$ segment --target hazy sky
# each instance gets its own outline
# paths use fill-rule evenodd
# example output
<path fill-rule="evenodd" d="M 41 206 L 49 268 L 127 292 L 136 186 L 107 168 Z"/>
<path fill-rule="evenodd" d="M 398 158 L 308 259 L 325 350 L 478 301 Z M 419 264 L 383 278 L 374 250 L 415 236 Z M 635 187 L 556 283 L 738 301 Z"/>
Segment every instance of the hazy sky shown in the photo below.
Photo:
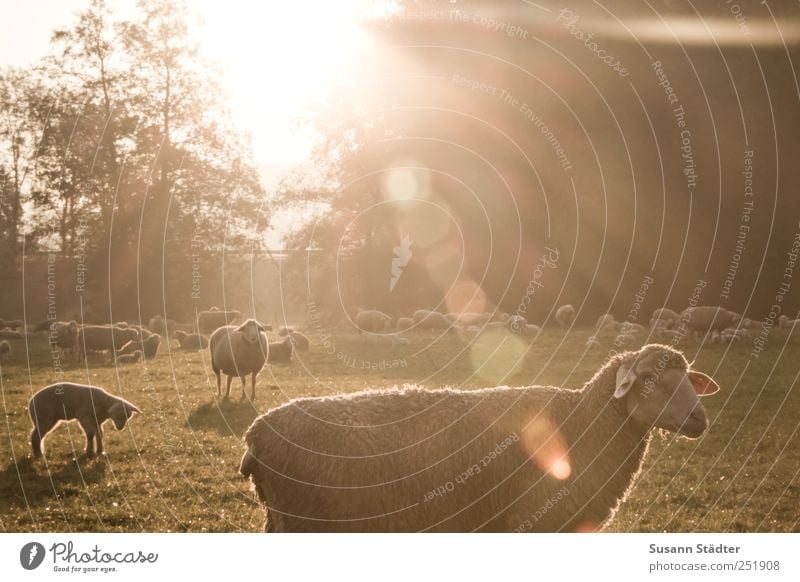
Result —
<path fill-rule="evenodd" d="M 305 113 L 308 100 L 321 94 L 326 83 L 335 82 L 337 76 L 350 65 L 348 61 L 361 46 L 354 14 L 359 0 L 306 0 L 255 2 L 247 0 L 190 0 L 189 5 L 205 23 L 198 34 L 198 40 L 205 54 L 223 65 L 226 77 L 223 84 L 228 91 L 237 122 L 252 134 L 256 159 L 268 183 L 278 173 L 306 160 L 311 144 L 311 136 L 299 130 L 293 120 Z M 73 22 L 75 13 L 88 6 L 88 0 L 0 0 L 0 65 L 24 66 L 47 54 L 52 29 L 68 26 Z M 136 0 L 114 0 L 110 3 L 117 15 L 131 16 Z M 315 13 L 315 19 L 308 20 L 309 13 Z"/>

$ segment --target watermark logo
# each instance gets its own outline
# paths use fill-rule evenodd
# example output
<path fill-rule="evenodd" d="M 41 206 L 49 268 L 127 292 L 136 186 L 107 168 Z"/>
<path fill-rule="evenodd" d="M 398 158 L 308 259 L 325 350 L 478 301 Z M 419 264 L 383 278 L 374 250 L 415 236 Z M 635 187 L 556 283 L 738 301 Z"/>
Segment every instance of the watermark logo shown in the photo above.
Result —
<path fill-rule="evenodd" d="M 27 570 L 33 570 L 39 567 L 42 563 L 45 557 L 45 549 L 43 545 L 37 542 L 30 542 L 23 546 L 20 552 L 20 562 L 22 567 Z"/>
<path fill-rule="evenodd" d="M 399 245 L 393 248 L 393 255 L 391 267 L 391 276 L 389 286 L 390 293 L 392 292 L 400 278 L 404 269 L 408 264 L 412 256 L 411 245 L 413 242 L 407 234 L 401 240 Z"/>

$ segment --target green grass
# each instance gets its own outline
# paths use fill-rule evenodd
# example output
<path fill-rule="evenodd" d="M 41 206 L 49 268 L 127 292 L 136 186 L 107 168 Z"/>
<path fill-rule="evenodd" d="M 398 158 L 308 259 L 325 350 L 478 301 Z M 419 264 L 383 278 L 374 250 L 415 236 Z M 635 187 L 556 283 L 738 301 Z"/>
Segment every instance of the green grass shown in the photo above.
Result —
<path fill-rule="evenodd" d="M 335 345 L 325 350 L 316 343 L 290 366 L 275 366 L 260 376 L 256 403 L 239 400 L 240 390 L 235 381 L 230 402 L 218 402 L 207 353 L 163 349 L 153 362 L 117 367 L 99 355 L 90 357 L 88 365 L 68 364 L 57 377 L 44 336 L 31 339 L 27 355 L 23 342 L 14 342 L 15 355 L 1 370 L 3 423 L 0 432 L 0 531 L 259 531 L 264 518 L 247 483 L 237 474 L 242 433 L 257 415 L 294 397 L 331 394 L 414 382 L 431 387 L 450 385 L 472 388 L 498 384 L 550 384 L 579 387 L 608 356 L 608 348 L 583 349 L 590 330 L 580 330 L 565 337 L 557 331 L 545 331 L 534 344 L 514 338 L 492 355 L 499 339 L 488 335 L 471 343 L 452 334 L 439 339 L 433 334 L 412 335 L 411 345 L 392 348 L 372 344 L 350 332 L 334 332 Z M 781 352 L 785 337 L 773 330 L 768 349 L 751 361 L 749 346 L 685 348 L 689 359 L 696 357 L 696 368 L 713 375 L 724 390 L 705 401 L 713 425 L 699 441 L 656 435 L 639 481 L 609 529 L 615 531 L 800 531 L 797 506 L 800 499 L 800 393 L 795 382 L 800 366 L 796 346 Z M 63 424 L 46 438 L 47 461 L 30 459 L 27 401 L 35 390 L 58 380 L 92 383 L 130 400 L 145 411 L 120 433 L 106 424 L 106 457 L 83 459 L 84 438 L 76 423 Z M 362 363 L 388 362 L 384 368 Z"/>

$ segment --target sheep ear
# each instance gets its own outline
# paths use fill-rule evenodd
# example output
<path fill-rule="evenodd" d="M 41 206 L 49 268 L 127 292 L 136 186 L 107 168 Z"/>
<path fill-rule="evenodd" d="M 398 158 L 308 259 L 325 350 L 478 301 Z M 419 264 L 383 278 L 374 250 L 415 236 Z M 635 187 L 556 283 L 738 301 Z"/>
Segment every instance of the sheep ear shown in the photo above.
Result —
<path fill-rule="evenodd" d="M 717 393 L 720 389 L 719 385 L 709 376 L 701 372 L 690 370 L 687 374 L 689 380 L 698 396 L 708 396 Z"/>
<path fill-rule="evenodd" d="M 244 331 L 244 329 L 247 324 L 248 323 L 245 323 L 236 328 L 235 332 L 240 332 Z"/>
<path fill-rule="evenodd" d="M 636 380 L 636 375 L 633 370 L 625 366 L 620 366 L 617 371 L 616 376 L 616 387 L 613 396 L 616 399 L 623 398 L 629 391 Z"/>

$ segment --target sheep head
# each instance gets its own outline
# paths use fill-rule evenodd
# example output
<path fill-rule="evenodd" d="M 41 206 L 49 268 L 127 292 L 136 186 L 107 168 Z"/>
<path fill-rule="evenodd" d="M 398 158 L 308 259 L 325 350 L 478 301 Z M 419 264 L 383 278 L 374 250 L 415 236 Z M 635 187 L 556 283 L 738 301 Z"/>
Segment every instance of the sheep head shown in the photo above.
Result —
<path fill-rule="evenodd" d="M 616 374 L 615 399 L 624 399 L 629 416 L 635 423 L 648 428 L 660 428 L 681 434 L 690 438 L 697 438 L 704 433 L 708 425 L 707 415 L 698 397 L 715 394 L 720 388 L 713 379 L 703 373 L 692 370 L 681 353 L 667 346 L 651 344 L 636 352 L 630 360 L 621 362 Z"/>
<path fill-rule="evenodd" d="M 108 410 L 108 416 L 113 422 L 117 430 L 122 430 L 125 426 L 129 418 L 135 413 L 141 414 L 141 410 L 127 401 L 119 400 L 110 406 Z"/>
<path fill-rule="evenodd" d="M 254 319 L 248 319 L 236 329 L 236 332 L 241 333 L 244 341 L 253 344 L 259 342 L 261 334 L 267 330 L 267 328 L 256 320 Z"/>

